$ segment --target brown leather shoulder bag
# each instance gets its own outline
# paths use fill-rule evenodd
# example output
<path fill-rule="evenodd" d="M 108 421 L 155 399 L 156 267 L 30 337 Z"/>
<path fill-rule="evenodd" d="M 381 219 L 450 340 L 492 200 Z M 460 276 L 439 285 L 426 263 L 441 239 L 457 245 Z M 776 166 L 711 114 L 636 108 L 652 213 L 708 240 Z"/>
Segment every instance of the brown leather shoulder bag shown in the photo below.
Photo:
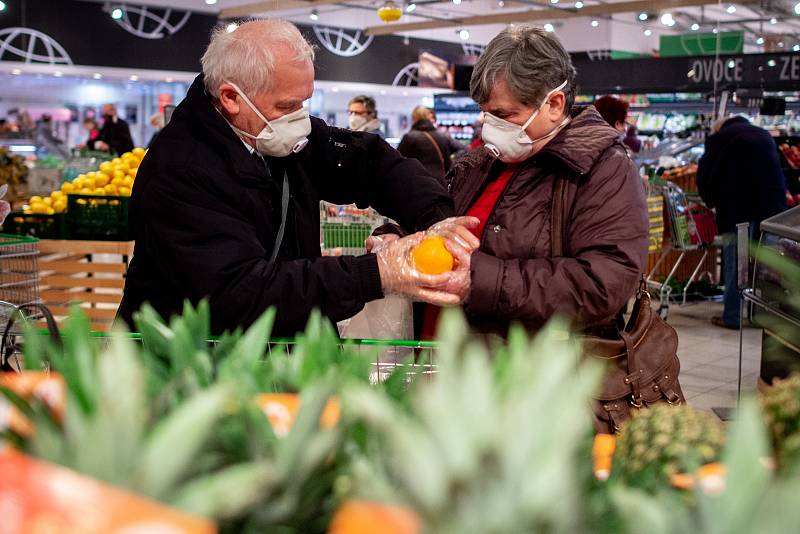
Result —
<path fill-rule="evenodd" d="M 642 409 L 654 404 L 666 402 L 672 405 L 679 405 L 686 402 L 678 380 L 680 365 L 677 355 L 678 339 L 676 331 L 657 314 L 653 312 L 644 279 L 642 279 L 632 313 L 618 339 L 609 339 L 593 336 L 583 336 L 584 357 L 602 361 L 606 367 L 602 388 L 595 395 L 593 403 L 596 430 L 601 433 L 615 433 L 634 411 Z M 551 257 L 563 257 L 564 250 L 567 177 L 556 177 L 554 185 L 551 213 Z"/>

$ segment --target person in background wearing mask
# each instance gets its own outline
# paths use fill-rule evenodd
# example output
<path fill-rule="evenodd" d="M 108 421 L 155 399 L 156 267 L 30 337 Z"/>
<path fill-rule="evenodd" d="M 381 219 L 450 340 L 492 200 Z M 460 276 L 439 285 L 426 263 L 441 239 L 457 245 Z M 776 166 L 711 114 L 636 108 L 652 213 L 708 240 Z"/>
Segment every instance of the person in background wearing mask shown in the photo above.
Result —
<path fill-rule="evenodd" d="M 419 105 L 414 108 L 411 115 L 412 123 L 411 129 L 402 139 L 397 149 L 403 156 L 417 159 L 423 164 L 430 174 L 440 180 L 444 185 L 446 175 L 452 165 L 452 159 L 454 155 L 464 150 L 463 146 L 451 138 L 448 134 L 438 131 L 431 120 L 431 112 L 429 108 Z"/>
<path fill-rule="evenodd" d="M 419 232 L 437 222 L 435 231 L 446 238 L 451 252 L 464 254 L 478 246 L 467 227 L 475 221 L 446 219 L 454 213 L 448 192 L 414 160 L 404 158 L 378 136 L 329 127 L 303 107 L 314 91 L 313 48 L 293 24 L 275 19 L 245 22 L 230 34 L 222 27 L 214 33 L 202 60 L 202 70 L 145 157 L 137 173 L 129 215 L 136 241 L 119 314 L 130 326 L 134 313 L 147 301 L 165 318 L 181 312 L 184 301 L 209 300 L 213 334 L 251 324 L 271 306 L 277 310 L 273 334 L 291 336 L 303 329 L 312 310 L 316 308 L 335 322 L 355 315 L 367 302 L 393 293 L 445 306 L 459 301 L 448 289 L 457 271 L 434 276 L 419 273 L 408 264 L 411 248 L 423 238 Z M 360 256 L 320 257 L 319 200 L 373 207 L 415 235 L 371 246 L 375 252 Z"/>
<path fill-rule="evenodd" d="M 151 147 L 162 129 L 164 128 L 165 124 L 165 117 L 163 112 L 160 111 L 155 113 L 151 116 L 149 121 L 151 125 L 155 130 L 147 146 L 149 148 Z"/>
<path fill-rule="evenodd" d="M 119 155 L 131 151 L 134 147 L 129 126 L 126 122 L 118 117 L 116 107 L 111 103 L 103 105 L 102 114 L 104 122 L 97 138 L 94 143 L 94 149 L 99 151 L 110 152 Z"/>
<path fill-rule="evenodd" d="M 375 134 L 384 137 L 378 116 L 375 99 L 366 95 L 361 95 L 353 98 L 348 105 L 348 124 L 350 129 L 354 131 L 365 132 Z"/>
<path fill-rule="evenodd" d="M 635 294 L 648 253 L 648 220 L 646 202 L 638 171 L 618 141 L 620 133 L 606 123 L 594 107 L 574 107 L 576 72 L 567 53 L 555 35 L 531 26 L 520 25 L 505 29 L 491 41 L 475 66 L 470 85 L 471 95 L 485 113 L 482 137 L 486 144 L 456 161 L 450 174 L 456 214 L 475 216 L 481 223 L 472 230 L 481 241 L 478 251 L 457 256 L 459 263 L 470 267 L 460 271 L 450 290 L 458 294 L 471 324 L 477 331 L 506 335 L 510 323 L 519 323 L 534 331 L 556 314 L 570 318 L 594 335 L 617 337 L 616 315 L 626 301 Z M 564 213 L 560 257 L 553 257 L 551 216 L 554 206 Z M 438 310 L 427 306 L 422 337 L 433 335 Z"/>

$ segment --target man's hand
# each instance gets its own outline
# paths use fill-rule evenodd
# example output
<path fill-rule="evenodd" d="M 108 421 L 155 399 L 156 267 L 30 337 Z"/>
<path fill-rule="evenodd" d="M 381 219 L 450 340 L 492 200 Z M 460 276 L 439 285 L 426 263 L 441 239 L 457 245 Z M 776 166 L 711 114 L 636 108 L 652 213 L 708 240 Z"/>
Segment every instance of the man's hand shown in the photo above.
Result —
<path fill-rule="evenodd" d="M 373 236 L 369 236 L 365 243 L 366 251 L 375 253 L 389 243 L 396 240 L 400 238 L 397 234 L 383 234 L 381 235 Z"/>

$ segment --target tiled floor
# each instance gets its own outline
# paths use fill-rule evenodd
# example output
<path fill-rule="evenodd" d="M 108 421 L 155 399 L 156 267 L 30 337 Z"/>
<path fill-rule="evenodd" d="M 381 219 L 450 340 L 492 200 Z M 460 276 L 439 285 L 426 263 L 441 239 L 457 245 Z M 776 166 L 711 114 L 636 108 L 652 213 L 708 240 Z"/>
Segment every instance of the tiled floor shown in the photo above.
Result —
<path fill-rule="evenodd" d="M 734 408 L 736 403 L 739 359 L 739 332 L 712 326 L 709 321 L 712 316 L 722 314 L 722 303 L 703 302 L 670 307 L 668 321 L 677 330 L 679 338 L 678 354 L 681 363 L 680 382 L 689 404 L 699 409 L 708 410 L 719 407 Z M 755 391 L 759 373 L 761 342 L 761 330 L 746 328 L 743 332 L 742 381 L 742 393 Z"/>

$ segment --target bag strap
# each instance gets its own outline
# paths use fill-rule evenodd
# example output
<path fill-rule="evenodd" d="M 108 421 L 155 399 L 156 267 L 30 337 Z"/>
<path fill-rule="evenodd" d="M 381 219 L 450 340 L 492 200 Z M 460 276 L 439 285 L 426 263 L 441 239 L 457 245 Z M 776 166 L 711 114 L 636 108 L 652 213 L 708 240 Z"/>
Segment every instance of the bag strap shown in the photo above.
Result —
<path fill-rule="evenodd" d="M 427 137 L 430 142 L 434 147 L 438 155 L 443 171 L 445 170 L 445 160 L 442 152 L 440 147 L 431 134 L 424 131 L 420 133 L 422 133 Z"/>

